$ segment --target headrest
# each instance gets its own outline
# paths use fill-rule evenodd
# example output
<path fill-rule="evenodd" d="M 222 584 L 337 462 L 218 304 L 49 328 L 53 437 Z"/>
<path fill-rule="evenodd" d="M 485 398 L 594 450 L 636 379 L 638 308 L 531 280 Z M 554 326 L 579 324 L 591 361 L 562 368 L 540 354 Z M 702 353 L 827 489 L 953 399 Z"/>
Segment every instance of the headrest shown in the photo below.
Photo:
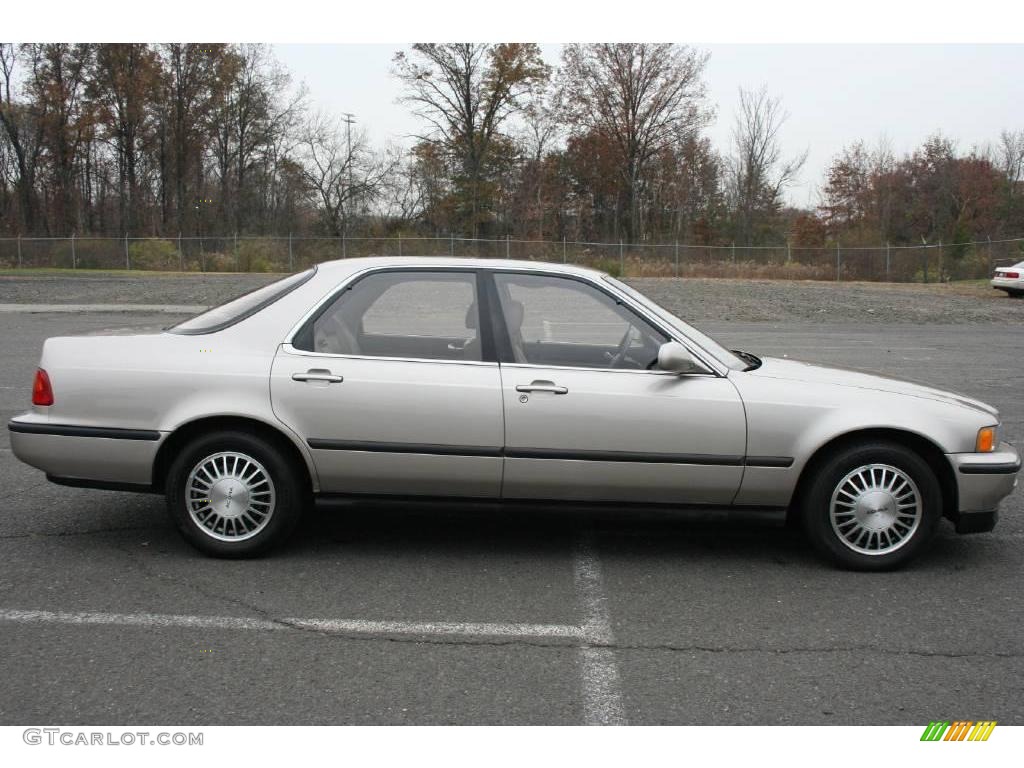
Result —
<path fill-rule="evenodd" d="M 506 303 L 505 310 L 506 321 L 510 331 L 520 331 L 524 317 L 524 305 L 518 301 L 510 298 Z"/>

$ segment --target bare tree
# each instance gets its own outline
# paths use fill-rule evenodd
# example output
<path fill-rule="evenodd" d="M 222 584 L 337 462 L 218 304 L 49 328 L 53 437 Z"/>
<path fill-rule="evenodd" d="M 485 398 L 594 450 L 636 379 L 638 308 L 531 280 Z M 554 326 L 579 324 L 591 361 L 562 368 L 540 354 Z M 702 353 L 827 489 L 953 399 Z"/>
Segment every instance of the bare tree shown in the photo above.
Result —
<path fill-rule="evenodd" d="M 381 193 L 382 184 L 392 171 L 397 158 L 390 154 L 379 155 L 372 152 L 364 131 L 351 134 L 351 142 L 336 118 L 318 112 L 309 119 L 302 132 L 302 164 L 306 180 L 321 206 L 323 219 L 330 234 L 340 236 L 346 232 L 352 220 L 359 210 L 368 211 Z"/>
<path fill-rule="evenodd" d="M 250 220 L 259 216 L 261 204 L 258 191 L 250 181 L 251 174 L 267 167 L 267 155 L 276 153 L 281 148 L 281 140 L 294 129 L 296 116 L 304 109 L 306 93 L 304 87 L 293 92 L 290 88 L 291 77 L 274 57 L 270 48 L 264 44 L 242 44 L 232 51 L 232 62 L 228 71 L 230 78 L 214 120 L 214 142 L 215 166 L 221 185 L 224 213 L 233 223 L 235 231 L 245 231 Z"/>
<path fill-rule="evenodd" d="M 733 150 L 730 189 L 735 220 L 736 241 L 746 245 L 753 244 L 758 224 L 777 213 L 781 205 L 783 192 L 796 178 L 806 160 L 807 152 L 789 159 L 783 159 L 779 132 L 790 115 L 782 108 L 781 99 L 769 96 L 766 85 L 755 91 L 740 89 L 740 106 L 733 131 Z"/>
<path fill-rule="evenodd" d="M 1017 210 L 1022 190 L 1021 186 L 1024 181 L 1024 129 L 1014 131 L 1002 130 L 999 141 L 994 152 L 994 163 L 1004 176 L 1005 182 L 1002 217 L 1004 225 L 1014 226 L 1017 222 Z"/>
<path fill-rule="evenodd" d="M 160 139 L 164 149 L 161 161 L 162 185 L 166 190 L 168 178 L 173 180 L 173 195 L 178 231 L 189 231 L 189 224 L 199 227 L 193 198 L 203 185 L 203 155 L 209 128 L 209 118 L 223 96 L 230 79 L 227 70 L 233 64 L 228 47 L 223 44 L 173 43 L 161 46 L 162 64 L 165 69 L 166 90 L 161 108 L 166 138 Z"/>
<path fill-rule="evenodd" d="M 619 154 L 617 161 L 625 192 L 626 236 L 632 241 L 639 236 L 639 198 L 649 162 L 680 135 L 696 129 L 710 118 L 710 110 L 704 105 L 705 89 L 702 77 L 708 54 L 683 46 L 668 44 L 572 44 L 563 49 L 563 65 L 559 89 L 562 115 L 574 133 L 598 133 L 613 143 Z"/>
<path fill-rule="evenodd" d="M 46 102 L 23 104 L 13 99 L 12 83 L 19 58 L 15 44 L 3 43 L 0 47 L 0 72 L 3 78 L 3 91 L 0 95 L 0 121 L 15 158 L 17 173 L 16 189 L 19 202 L 22 232 L 33 235 L 37 226 L 36 207 L 36 182 L 37 170 L 43 148 L 43 136 Z"/>
<path fill-rule="evenodd" d="M 438 142 L 459 162 L 462 178 L 458 180 L 467 210 L 464 218 L 472 236 L 476 235 L 488 203 L 484 183 L 488 165 L 504 124 L 509 117 L 523 108 L 525 99 L 532 94 L 537 83 L 547 78 L 549 73 L 536 44 L 509 43 L 496 45 L 450 43 L 446 44 L 415 44 L 410 53 L 400 52 L 394 57 L 395 74 L 404 84 L 406 93 L 402 100 L 431 127 L 428 135 L 418 137 L 422 141 Z"/>
<path fill-rule="evenodd" d="M 99 46 L 90 76 L 88 94 L 96 106 L 99 120 L 106 133 L 114 142 L 118 160 L 120 221 L 124 231 L 135 231 L 139 225 L 140 192 L 138 174 L 145 128 L 150 115 L 151 101 L 157 85 L 159 69 L 156 53 L 148 45 L 131 43 Z"/>
<path fill-rule="evenodd" d="M 85 98 L 84 87 L 93 52 L 93 46 L 89 44 L 25 44 L 30 68 L 25 87 L 29 99 L 39 106 L 36 110 L 42 125 L 42 134 L 47 162 L 48 182 L 53 202 L 53 217 L 47 224 L 60 234 L 69 234 L 78 228 L 78 207 L 76 203 L 76 175 L 80 151 L 90 126 L 91 112 Z"/>

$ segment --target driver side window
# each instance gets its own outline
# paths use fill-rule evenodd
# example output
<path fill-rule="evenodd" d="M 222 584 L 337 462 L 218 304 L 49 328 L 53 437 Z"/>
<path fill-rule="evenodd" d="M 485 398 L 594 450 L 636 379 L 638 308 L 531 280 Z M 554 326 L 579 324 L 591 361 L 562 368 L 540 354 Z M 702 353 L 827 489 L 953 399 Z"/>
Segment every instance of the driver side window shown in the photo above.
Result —
<path fill-rule="evenodd" d="M 494 278 L 515 362 L 527 364 L 612 369 L 647 369 L 656 362 L 659 347 L 669 340 L 664 334 L 607 294 L 582 281 L 546 275 L 497 273 Z"/>

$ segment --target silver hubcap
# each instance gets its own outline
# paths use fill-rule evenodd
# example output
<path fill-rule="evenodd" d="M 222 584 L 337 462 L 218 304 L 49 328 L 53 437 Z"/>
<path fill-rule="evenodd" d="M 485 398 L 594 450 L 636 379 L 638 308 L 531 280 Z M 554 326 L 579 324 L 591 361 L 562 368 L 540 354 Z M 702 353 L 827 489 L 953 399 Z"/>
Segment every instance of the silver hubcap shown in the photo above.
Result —
<path fill-rule="evenodd" d="M 845 476 L 838 484 L 831 497 L 830 514 L 832 529 L 846 547 L 861 554 L 878 555 L 891 553 L 907 543 L 920 524 L 922 514 L 920 493 L 915 483 L 905 472 L 893 466 L 882 464 L 871 464 L 857 468 Z"/>
<path fill-rule="evenodd" d="M 271 519 L 275 506 L 275 488 L 269 473 L 255 458 L 238 452 L 222 452 L 208 456 L 195 465 L 186 481 L 186 504 L 191 518 L 206 535 L 221 541 L 238 541 L 250 538 L 260 532 Z"/>

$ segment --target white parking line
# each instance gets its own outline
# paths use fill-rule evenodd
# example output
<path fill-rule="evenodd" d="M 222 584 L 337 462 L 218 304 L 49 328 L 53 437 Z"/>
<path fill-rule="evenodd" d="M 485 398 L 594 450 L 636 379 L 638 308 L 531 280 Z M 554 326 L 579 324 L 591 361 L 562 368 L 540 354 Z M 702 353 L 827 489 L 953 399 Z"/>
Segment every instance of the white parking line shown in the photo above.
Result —
<path fill-rule="evenodd" d="M 624 712 L 618 668 L 612 647 L 614 639 L 604 591 L 600 565 L 592 535 L 588 532 L 580 537 L 574 555 L 574 573 L 576 588 L 583 607 L 587 640 L 596 646 L 585 646 L 581 651 L 581 668 L 584 720 L 585 725 L 624 725 L 628 723 Z"/>
<path fill-rule="evenodd" d="M 27 623 L 128 626 L 271 631 L 294 629 L 312 630 L 329 634 L 346 635 L 382 635 L 527 638 L 558 638 L 583 641 L 587 633 L 584 627 L 569 625 L 544 624 L 456 622 L 421 622 L 303 618 L 284 618 L 275 620 L 224 616 L 175 615 L 142 613 L 131 614 L 96 612 L 58 612 L 38 610 L 0 609 L 0 621 Z"/>
<path fill-rule="evenodd" d="M 291 618 L 271 619 L 225 616 L 81 611 L 77 612 L 0 608 L 0 622 L 28 624 L 87 625 L 257 631 L 310 630 L 333 635 L 379 637 L 386 636 L 527 639 L 548 638 L 574 641 L 580 645 L 580 668 L 584 724 L 590 725 L 624 725 L 628 722 L 624 713 L 619 672 L 612 647 L 614 638 L 604 592 L 601 570 L 592 535 L 586 533 L 577 543 L 574 553 L 574 580 L 584 617 L 584 625 L 486 622 L 414 622 L 406 621 L 316 618 Z"/>

